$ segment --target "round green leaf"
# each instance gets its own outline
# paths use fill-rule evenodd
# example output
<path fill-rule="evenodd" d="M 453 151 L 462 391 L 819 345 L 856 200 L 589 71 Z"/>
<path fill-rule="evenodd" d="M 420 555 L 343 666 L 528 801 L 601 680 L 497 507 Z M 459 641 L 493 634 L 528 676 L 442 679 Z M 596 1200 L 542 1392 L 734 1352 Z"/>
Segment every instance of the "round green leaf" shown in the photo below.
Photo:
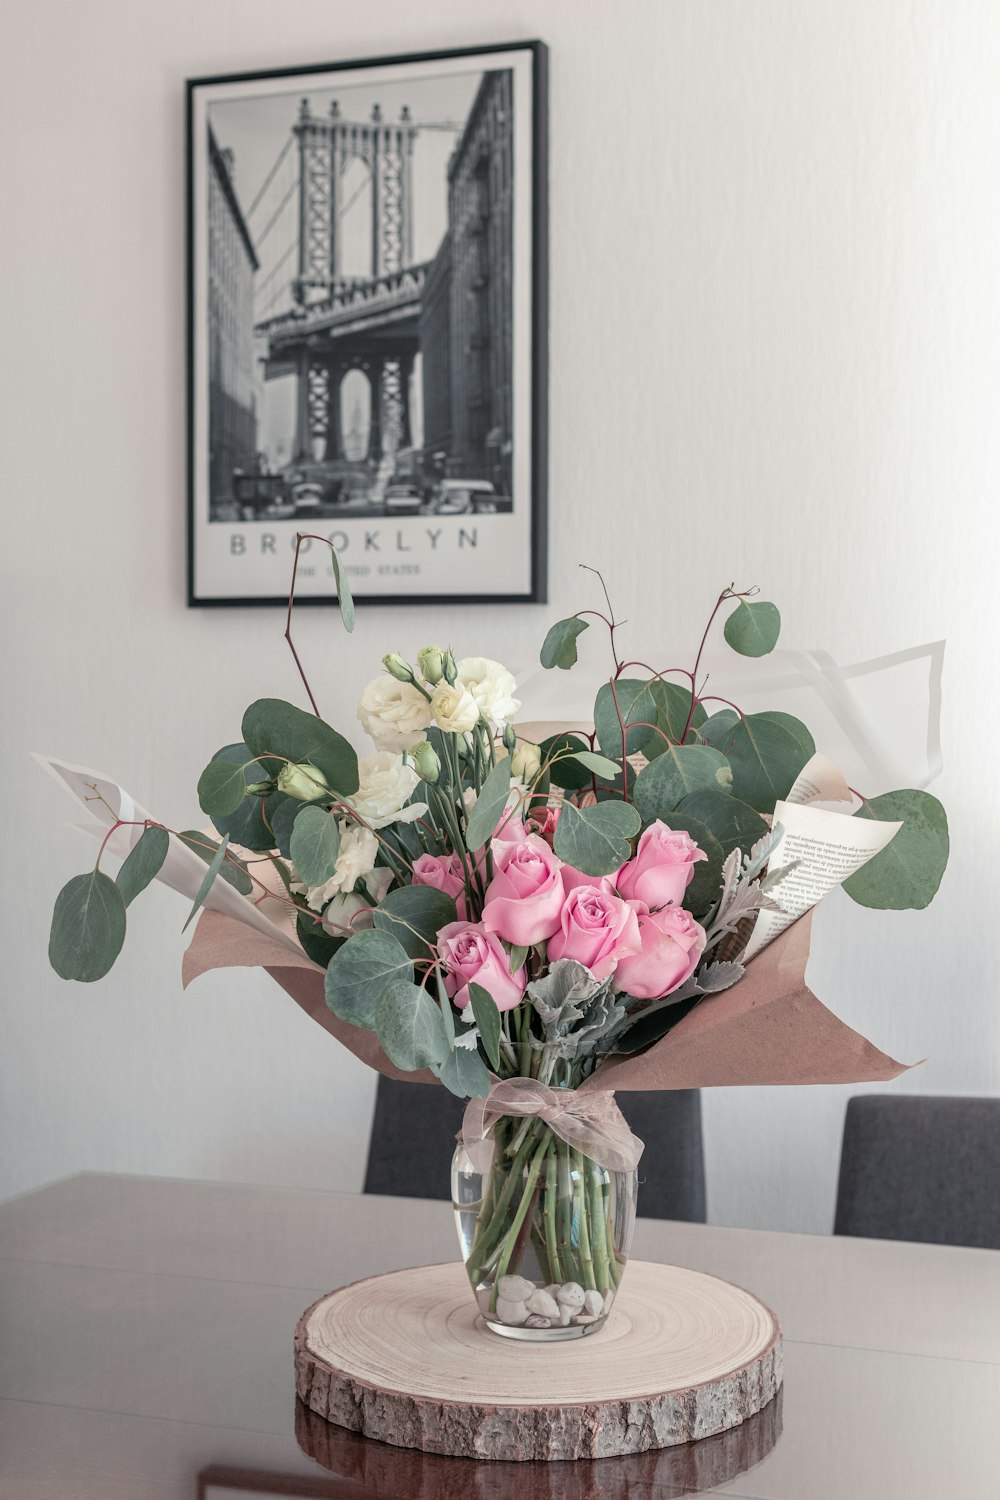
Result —
<path fill-rule="evenodd" d="M 708 829 L 722 847 L 724 857 L 735 848 L 740 848 L 743 853 L 748 853 L 755 843 L 769 832 L 768 825 L 756 811 L 734 796 L 716 790 L 704 789 L 686 797 L 670 820 L 670 827 L 690 827 L 693 818 Z"/>
<path fill-rule="evenodd" d="M 584 873 L 597 877 L 613 873 L 631 856 L 630 839 L 638 833 L 641 825 L 640 815 L 633 805 L 620 801 L 606 801 L 585 809 L 579 809 L 569 802 L 564 803 L 556 827 L 554 846 L 556 854 L 568 864 Z"/>
<path fill-rule="evenodd" d="M 780 711 L 764 711 L 753 716 L 755 721 L 773 723 L 784 729 L 796 742 L 804 758 L 803 765 L 815 754 L 815 742 L 809 729 L 803 722 L 794 716 Z"/>
<path fill-rule="evenodd" d="M 725 753 L 733 728 L 739 723 L 740 715 L 734 709 L 724 708 L 707 718 L 699 727 L 699 735 L 704 742 Z"/>
<path fill-rule="evenodd" d="M 747 716 L 734 726 L 726 741 L 726 753 L 733 772 L 733 794 L 761 813 L 772 814 L 776 801 L 784 798 L 811 754 L 799 738 L 772 716 L 756 714 Z"/>
<path fill-rule="evenodd" d="M 728 644 L 739 654 L 749 657 L 759 657 L 770 653 L 776 645 L 780 631 L 780 613 L 774 604 L 764 601 L 748 602 L 741 600 L 725 622 L 724 636 Z"/>
<path fill-rule="evenodd" d="M 370 929 L 358 933 L 347 940 L 330 961 L 325 980 L 325 996 L 327 1005 L 341 1018 L 365 1029 L 375 1030 L 375 1002 L 392 983 L 401 980 L 412 981 L 413 971 L 412 961 L 396 938 L 386 932 Z"/>
<path fill-rule="evenodd" d="M 325 931 L 320 921 L 312 918 L 301 912 L 296 917 L 296 928 L 299 941 L 307 956 L 325 969 L 333 957 L 347 939 L 342 937 L 335 937 Z"/>
<path fill-rule="evenodd" d="M 126 906 L 152 882 L 162 866 L 169 848 L 169 833 L 162 827 L 151 826 L 146 828 L 118 871 L 116 882 Z"/>
<path fill-rule="evenodd" d="M 375 1025 L 382 1048 L 397 1067 L 406 1072 L 443 1065 L 452 1049 L 441 1012 L 426 990 L 409 981 L 397 980 L 389 985 L 380 996 L 375 1005 Z"/>
<path fill-rule="evenodd" d="M 334 875 L 340 848 L 340 834 L 337 816 L 315 805 L 304 804 L 294 822 L 289 842 L 290 856 L 302 881 L 309 887 L 321 886 Z"/>
<path fill-rule="evenodd" d="M 244 800 L 246 784 L 242 765 L 219 759 L 213 759 L 201 774 L 197 787 L 199 803 L 203 811 L 210 816 L 225 817 L 235 812 Z"/>
<path fill-rule="evenodd" d="M 652 735 L 643 752 L 651 760 L 665 750 L 669 742 L 676 744 L 683 743 L 690 714 L 690 729 L 699 729 L 707 718 L 706 711 L 697 699 L 691 710 L 691 689 L 678 683 L 655 678 L 649 685 L 650 694 L 657 707 L 656 724 L 661 733 Z"/>
<path fill-rule="evenodd" d="M 375 928 L 391 933 L 412 959 L 428 959 L 428 945 L 435 944 L 441 928 L 457 919 L 456 905 L 453 899 L 441 891 L 429 886 L 411 885 L 399 887 L 389 893 L 372 914 Z"/>
<path fill-rule="evenodd" d="M 461 1098 L 486 1098 L 489 1094 L 492 1083 L 491 1077 L 477 1050 L 466 1047 L 455 1047 L 443 1064 L 435 1066 L 434 1071 L 436 1075 L 449 1091 Z"/>
<path fill-rule="evenodd" d="M 126 903 L 115 882 L 102 872 L 95 870 L 88 874 L 74 877 L 60 891 L 55 904 L 49 940 L 48 955 L 52 967 L 63 979 L 92 982 L 102 978 L 112 967 L 123 945 L 126 929 Z"/>
<path fill-rule="evenodd" d="M 878 909 L 922 909 L 928 905 L 936 893 L 949 857 L 949 833 L 946 813 L 940 802 L 930 794 L 920 790 L 909 789 L 890 792 L 865 803 L 853 816 L 878 821 L 901 821 L 903 825 L 885 848 L 844 883 L 844 890 L 860 905 Z"/>
<path fill-rule="evenodd" d="M 581 790 L 591 785 L 593 775 L 575 760 L 576 752 L 588 750 L 588 744 L 577 734 L 567 732 L 551 736 L 541 742 L 539 747 L 543 765 L 553 754 L 560 757 L 551 770 L 551 781 L 564 791 Z"/>
<path fill-rule="evenodd" d="M 633 793 L 635 803 L 644 824 L 649 824 L 675 810 L 684 797 L 699 789 L 710 788 L 728 791 L 733 779 L 727 758 L 712 747 L 693 745 L 670 745 L 647 765 L 636 778 Z"/>
<path fill-rule="evenodd" d="M 612 759 L 620 761 L 623 756 L 622 723 L 626 731 L 625 737 L 626 755 L 632 755 L 642 750 L 656 737 L 658 709 L 655 693 L 656 683 L 622 678 L 613 684 L 609 682 L 602 684 L 595 701 L 594 719 L 597 738 L 603 752 Z"/>
<path fill-rule="evenodd" d="M 282 800 L 281 794 L 273 793 L 266 799 L 258 795 L 245 795 L 235 811 L 227 815 L 210 814 L 213 824 L 220 836 L 228 834 L 231 842 L 256 852 L 271 850 L 275 845 L 264 817 L 265 806 L 270 816 L 276 804 Z M 245 785 L 268 781 L 267 772 L 251 756 L 247 746 L 240 742 L 221 748 L 213 757 L 213 762 L 224 761 L 243 768 L 243 777 Z"/>
<path fill-rule="evenodd" d="M 358 791 L 359 781 L 357 755 L 350 743 L 322 720 L 282 700 L 260 699 L 247 709 L 242 722 L 243 738 L 251 753 L 261 764 L 267 776 L 276 776 L 287 761 L 312 765 L 322 773 L 328 785 L 343 797 Z"/>
<path fill-rule="evenodd" d="M 548 631 L 540 653 L 541 666 L 547 669 L 557 667 L 568 670 L 575 664 L 578 658 L 576 639 L 588 628 L 588 622 L 575 616 L 555 623 Z"/>

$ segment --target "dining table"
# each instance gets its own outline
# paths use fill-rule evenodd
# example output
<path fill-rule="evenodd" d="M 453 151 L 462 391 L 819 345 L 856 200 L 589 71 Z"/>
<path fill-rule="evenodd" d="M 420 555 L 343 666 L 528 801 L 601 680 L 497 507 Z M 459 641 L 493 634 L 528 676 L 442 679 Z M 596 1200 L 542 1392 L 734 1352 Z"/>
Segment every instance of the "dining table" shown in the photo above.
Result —
<path fill-rule="evenodd" d="M 992 1500 L 1000 1498 L 1000 1251 L 639 1219 L 631 1252 L 637 1259 L 701 1270 L 750 1290 L 777 1313 L 784 1338 L 784 1383 L 777 1397 L 752 1419 L 700 1442 L 622 1457 L 558 1462 L 495 1462 L 394 1448 L 325 1422 L 296 1400 L 292 1337 L 302 1311 L 329 1290 L 379 1273 L 456 1260 L 458 1251 L 450 1202 L 231 1183 L 84 1172 L 0 1203 L 0 1500 L 273 1500 L 277 1497 L 335 1497 L 339 1500 L 535 1500 L 652 1500 L 701 1493 L 765 1500 Z M 595 1362 L 601 1359 L 600 1334 L 587 1342 Z"/>

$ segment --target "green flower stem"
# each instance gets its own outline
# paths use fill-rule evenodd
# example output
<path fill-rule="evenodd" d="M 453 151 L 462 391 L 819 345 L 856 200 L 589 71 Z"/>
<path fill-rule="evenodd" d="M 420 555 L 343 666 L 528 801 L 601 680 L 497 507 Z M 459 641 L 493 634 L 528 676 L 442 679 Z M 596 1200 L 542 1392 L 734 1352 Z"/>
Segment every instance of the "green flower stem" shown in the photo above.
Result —
<path fill-rule="evenodd" d="M 536 1148 L 532 1158 L 521 1199 L 503 1243 L 499 1260 L 497 1264 L 489 1310 L 495 1311 L 499 1281 L 506 1274 L 516 1247 L 521 1239 L 521 1232 L 537 1194 L 542 1163 L 548 1148 L 548 1141 L 544 1140 Z"/>
<path fill-rule="evenodd" d="M 597 1290 L 597 1285 L 595 1276 L 590 1236 L 587 1196 L 587 1184 L 585 1158 L 577 1148 L 573 1148 L 575 1214 L 576 1218 L 582 1281 L 585 1290 Z"/>
<path fill-rule="evenodd" d="M 557 1159 L 557 1246 L 561 1264 L 564 1274 L 576 1270 L 572 1238 L 573 1208 L 573 1191 L 570 1167 L 570 1147 L 558 1138 L 556 1143 Z"/>
<path fill-rule="evenodd" d="M 486 1268 L 492 1253 L 503 1238 L 507 1213 L 514 1195 L 515 1189 L 522 1176 L 525 1164 L 535 1143 L 530 1137 L 525 1140 L 506 1173 L 506 1178 L 489 1221 L 485 1226 L 481 1241 L 477 1235 L 469 1261 L 469 1272 L 477 1281 L 476 1271 Z M 491 1172 L 496 1172 L 500 1167 L 500 1155 L 495 1151 Z"/>
<path fill-rule="evenodd" d="M 602 1191 L 604 1176 L 602 1168 L 586 1158 L 591 1241 L 597 1290 L 603 1294 L 607 1291 L 610 1282 L 608 1228 L 605 1202 Z"/>
<path fill-rule="evenodd" d="M 605 1177 L 601 1185 L 602 1207 L 602 1215 L 606 1233 L 608 1250 L 608 1266 L 610 1281 L 610 1289 L 617 1290 L 621 1277 L 621 1270 L 618 1263 L 614 1240 L 614 1226 L 611 1208 L 611 1182 Z"/>
<path fill-rule="evenodd" d="M 560 1283 L 564 1280 L 559 1252 L 557 1219 L 558 1207 L 557 1191 L 558 1185 L 558 1154 L 557 1139 L 551 1135 L 548 1144 L 546 1167 L 544 1207 L 543 1211 L 546 1254 L 549 1268 L 549 1283 Z"/>

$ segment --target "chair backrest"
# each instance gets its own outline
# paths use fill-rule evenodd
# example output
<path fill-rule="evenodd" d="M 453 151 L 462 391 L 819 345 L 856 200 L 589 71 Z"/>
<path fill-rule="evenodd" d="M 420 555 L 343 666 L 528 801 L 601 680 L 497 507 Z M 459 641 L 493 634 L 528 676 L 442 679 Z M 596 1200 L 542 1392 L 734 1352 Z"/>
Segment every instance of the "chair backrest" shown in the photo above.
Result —
<path fill-rule="evenodd" d="M 450 1164 L 465 1104 L 440 1086 L 389 1080 L 379 1076 L 364 1191 L 384 1195 L 450 1199 Z M 620 1093 L 616 1099 L 634 1133 L 646 1142 L 647 1148 L 639 1165 L 639 1213 L 643 1216 L 705 1222 L 705 1181 L 699 1092 L 691 1091 Z"/>
<path fill-rule="evenodd" d="M 1000 1249 L 1000 1099 L 885 1095 L 863 1095 L 849 1100 L 845 1118 L 834 1229 L 836 1234 Z"/>

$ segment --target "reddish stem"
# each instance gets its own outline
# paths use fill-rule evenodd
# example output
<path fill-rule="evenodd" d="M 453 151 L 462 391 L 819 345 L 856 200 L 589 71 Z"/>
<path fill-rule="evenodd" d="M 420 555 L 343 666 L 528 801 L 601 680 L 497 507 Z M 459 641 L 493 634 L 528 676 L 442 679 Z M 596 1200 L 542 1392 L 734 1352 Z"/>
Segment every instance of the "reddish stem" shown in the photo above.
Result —
<path fill-rule="evenodd" d="M 297 533 L 293 571 L 289 596 L 284 637 L 288 644 L 314 713 L 317 717 L 321 716 L 292 637 L 291 626 L 298 566 L 302 542 L 307 539 L 324 540 Z"/>

